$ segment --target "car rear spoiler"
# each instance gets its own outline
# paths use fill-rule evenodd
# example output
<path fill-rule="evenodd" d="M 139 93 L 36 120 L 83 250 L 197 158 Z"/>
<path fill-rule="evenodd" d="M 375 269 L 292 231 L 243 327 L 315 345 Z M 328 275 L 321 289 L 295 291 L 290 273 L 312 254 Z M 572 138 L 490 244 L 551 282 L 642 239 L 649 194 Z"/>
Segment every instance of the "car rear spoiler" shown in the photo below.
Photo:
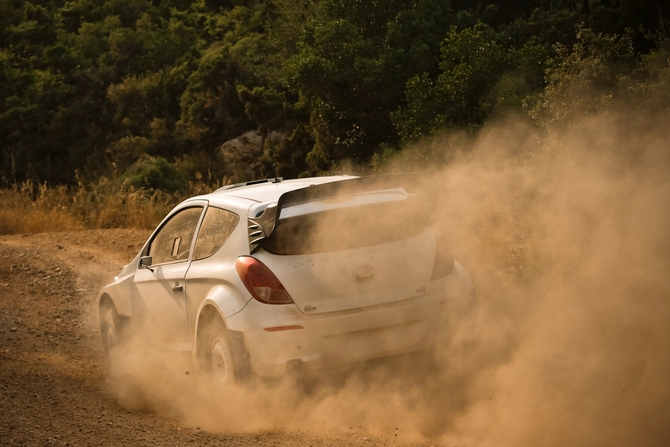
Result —
<path fill-rule="evenodd" d="M 309 186 L 287 192 L 281 195 L 277 203 L 269 205 L 259 217 L 248 219 L 249 244 L 251 253 L 258 249 L 274 230 L 281 216 L 282 209 L 306 203 L 331 199 L 346 196 L 400 188 L 410 195 L 418 194 L 424 185 L 424 177 L 415 173 L 404 173 L 355 178 Z"/>

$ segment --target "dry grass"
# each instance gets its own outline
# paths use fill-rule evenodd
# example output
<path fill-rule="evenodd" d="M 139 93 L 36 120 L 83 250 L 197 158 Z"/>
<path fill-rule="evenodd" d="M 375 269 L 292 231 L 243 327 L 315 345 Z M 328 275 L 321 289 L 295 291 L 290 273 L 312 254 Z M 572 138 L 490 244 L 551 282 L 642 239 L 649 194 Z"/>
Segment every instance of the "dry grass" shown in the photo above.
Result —
<path fill-rule="evenodd" d="M 126 228 L 153 229 L 172 207 L 188 196 L 208 192 L 213 188 L 200 184 L 192 184 L 190 190 L 183 195 L 173 195 L 158 191 L 128 188 L 124 185 L 116 186 L 109 182 L 103 180 L 93 187 L 87 187 L 80 184 L 75 189 L 64 186 L 50 187 L 30 181 L 0 191 L 0 234 L 36 233 L 101 228 Z"/>
<path fill-rule="evenodd" d="M 80 229 L 84 227 L 82 223 L 72 212 L 72 194 L 64 187 L 49 188 L 45 185 L 36 186 L 31 182 L 26 182 L 20 185 L 15 185 L 9 189 L 0 190 L 0 234 L 35 233 L 49 231 L 60 231 Z"/>

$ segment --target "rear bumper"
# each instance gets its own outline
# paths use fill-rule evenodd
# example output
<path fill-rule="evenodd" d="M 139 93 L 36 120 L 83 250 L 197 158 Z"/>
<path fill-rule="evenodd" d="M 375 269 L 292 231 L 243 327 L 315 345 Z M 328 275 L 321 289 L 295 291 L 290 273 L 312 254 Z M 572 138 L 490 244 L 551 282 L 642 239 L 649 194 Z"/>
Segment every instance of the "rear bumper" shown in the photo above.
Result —
<path fill-rule="evenodd" d="M 267 377 L 284 374 L 288 364 L 308 369 L 320 368 L 427 349 L 434 345 L 437 335 L 445 331 L 451 302 L 456 299 L 467 299 L 467 295 L 459 296 L 450 295 L 444 281 L 438 281 L 433 284 L 430 292 L 422 296 L 386 305 L 341 312 L 333 312 L 314 315 L 302 313 L 295 305 L 270 306 L 251 300 L 244 310 L 227 320 L 229 329 L 242 332 L 252 368 L 257 375 Z M 284 327 L 293 327 L 288 330 L 276 330 Z"/>
<path fill-rule="evenodd" d="M 364 311 L 342 315 L 306 319 L 294 318 L 297 311 L 289 312 L 284 318 L 278 319 L 274 318 L 256 327 L 244 331 L 244 337 L 252 368 L 260 376 L 279 376 L 285 371 L 287 363 L 300 364 L 306 368 L 318 368 L 425 349 L 433 345 L 438 326 L 443 320 L 445 306 L 438 305 L 438 299 L 389 308 Z M 284 326 L 301 327 L 297 329 L 269 332 L 265 328 L 276 328 Z M 263 306 L 259 303 L 254 303 L 252 307 Z M 247 309 L 252 313 L 255 309 Z"/>

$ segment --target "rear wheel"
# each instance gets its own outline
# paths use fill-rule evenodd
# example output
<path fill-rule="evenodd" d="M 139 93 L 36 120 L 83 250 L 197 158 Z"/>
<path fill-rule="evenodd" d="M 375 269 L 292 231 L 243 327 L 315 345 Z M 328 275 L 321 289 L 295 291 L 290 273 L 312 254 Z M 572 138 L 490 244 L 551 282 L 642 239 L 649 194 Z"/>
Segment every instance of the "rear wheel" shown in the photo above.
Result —
<path fill-rule="evenodd" d="M 227 330 L 222 322 L 215 321 L 208 324 L 205 329 L 205 333 L 202 339 L 204 343 L 200 352 L 200 362 L 202 367 L 218 385 L 224 387 L 234 383 L 239 383 L 249 378 L 250 374 L 250 370 L 248 361 L 246 357 L 242 341 L 236 338 L 234 333 Z"/>

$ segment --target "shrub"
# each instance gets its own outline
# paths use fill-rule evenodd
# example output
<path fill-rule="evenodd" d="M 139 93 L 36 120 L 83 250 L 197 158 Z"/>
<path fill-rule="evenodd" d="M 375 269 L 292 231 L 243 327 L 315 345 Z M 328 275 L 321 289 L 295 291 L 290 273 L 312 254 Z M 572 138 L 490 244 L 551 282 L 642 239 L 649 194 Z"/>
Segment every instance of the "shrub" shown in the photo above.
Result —
<path fill-rule="evenodd" d="M 184 192 L 188 187 L 188 180 L 182 171 L 178 169 L 176 165 L 170 163 L 165 159 L 161 157 L 145 157 L 132 165 L 120 179 L 123 183 L 136 190 L 144 189 L 153 190 L 160 190 L 166 193 L 173 193 Z"/>

